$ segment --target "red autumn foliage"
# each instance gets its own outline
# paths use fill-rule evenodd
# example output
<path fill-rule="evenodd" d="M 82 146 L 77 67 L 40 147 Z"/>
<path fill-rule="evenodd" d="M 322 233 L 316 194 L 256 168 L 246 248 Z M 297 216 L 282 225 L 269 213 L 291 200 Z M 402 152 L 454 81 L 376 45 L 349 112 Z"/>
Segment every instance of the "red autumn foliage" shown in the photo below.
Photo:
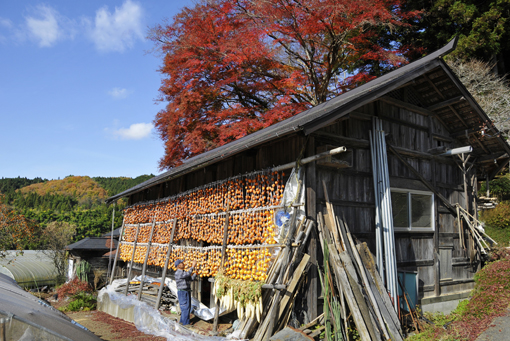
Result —
<path fill-rule="evenodd" d="M 75 277 L 75 278 L 68 282 L 63 284 L 62 286 L 57 289 L 57 293 L 59 298 L 59 300 L 64 297 L 69 297 L 81 292 L 91 292 L 93 291 L 92 287 L 88 282 L 82 281 L 79 278 Z"/>
<path fill-rule="evenodd" d="M 17 213 L 10 207 L 6 204 L 4 195 L 0 193 L 0 257 L 4 256 L 6 250 L 12 250 L 14 249 L 20 251 L 26 248 L 29 244 L 35 240 L 34 231 L 34 223 L 22 215 Z"/>
<path fill-rule="evenodd" d="M 169 102 L 167 107 L 156 115 L 155 125 L 165 144 L 165 155 L 160 162 L 161 169 L 175 167 L 186 158 L 229 142 L 292 116 L 306 109 L 324 102 L 342 92 L 365 82 L 387 70 L 406 62 L 403 53 L 409 52 L 394 47 L 384 33 L 395 27 L 405 25 L 404 21 L 419 16 L 418 12 L 401 12 L 401 0 L 280 0 L 266 1 L 244 0 L 207 0 L 199 3 L 192 8 L 185 8 L 169 24 L 154 26 L 149 35 L 164 56 L 164 63 L 160 70 L 164 77 L 160 90 L 160 100 Z"/>

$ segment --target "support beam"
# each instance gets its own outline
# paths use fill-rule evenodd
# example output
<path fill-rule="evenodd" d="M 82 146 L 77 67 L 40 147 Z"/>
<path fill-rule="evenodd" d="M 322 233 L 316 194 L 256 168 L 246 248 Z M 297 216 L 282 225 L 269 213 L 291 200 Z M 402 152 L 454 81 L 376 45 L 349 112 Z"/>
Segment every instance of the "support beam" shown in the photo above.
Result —
<path fill-rule="evenodd" d="M 456 215 L 456 211 L 455 207 L 451 205 L 451 204 L 442 194 L 438 192 L 436 188 L 429 183 L 414 167 L 410 164 L 397 152 L 395 148 L 388 144 L 387 143 L 387 148 L 407 167 L 408 167 L 410 171 L 422 181 L 427 188 L 431 191 L 442 201 L 446 208 L 451 211 L 455 217 Z"/>
<path fill-rule="evenodd" d="M 168 244 L 166 257 L 164 266 L 162 274 L 162 278 L 155 306 L 155 310 L 159 309 L 160 304 L 164 285 L 165 285 L 166 275 L 168 268 L 170 256 L 172 250 L 173 240 L 176 228 L 177 223 L 177 219 L 174 219 L 173 225 L 169 242 Z"/>
<path fill-rule="evenodd" d="M 312 230 L 308 247 L 308 253 L 310 256 L 310 262 L 311 264 L 308 271 L 308 279 L 305 290 L 306 294 L 307 310 L 307 315 L 310 320 L 315 319 L 318 313 L 317 309 L 319 292 L 317 262 L 317 235 L 315 227 L 312 227 Z M 306 175 L 305 179 L 306 183 L 306 215 L 309 217 L 317 217 L 317 190 L 316 167 L 316 162 L 312 162 L 306 165 Z M 308 140 L 307 151 L 306 155 L 313 155 L 315 152 L 315 140 L 314 136 L 310 136 Z"/>
<path fill-rule="evenodd" d="M 118 245 L 116 250 L 115 257 L 112 270 L 110 279 L 109 284 L 110 284 L 113 282 L 115 273 L 115 269 L 120 252 L 120 248 L 123 235 L 124 227 L 125 224 L 123 219 L 123 222 L 120 230 L 119 239 Z"/>
<path fill-rule="evenodd" d="M 427 107 L 427 110 L 432 111 L 433 111 L 459 103 L 465 100 L 464 96 L 457 96 L 443 101 Z M 464 124 L 466 123 L 464 122 L 463 122 Z"/>
<path fill-rule="evenodd" d="M 129 288 L 129 284 L 133 265 L 134 261 L 134 257 L 136 249 L 139 232 L 140 228 L 140 224 L 137 224 L 137 228 L 135 238 L 133 245 L 133 249 L 132 254 L 130 259 L 129 268 L 127 276 L 127 281 L 125 290 L 124 295 L 127 296 Z"/>

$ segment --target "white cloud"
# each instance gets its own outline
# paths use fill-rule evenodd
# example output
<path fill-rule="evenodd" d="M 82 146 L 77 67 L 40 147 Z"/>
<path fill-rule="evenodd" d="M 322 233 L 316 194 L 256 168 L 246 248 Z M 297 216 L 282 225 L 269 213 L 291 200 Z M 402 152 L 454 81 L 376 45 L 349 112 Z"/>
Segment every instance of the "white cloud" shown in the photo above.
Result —
<path fill-rule="evenodd" d="M 73 39 L 76 33 L 76 25 L 74 21 L 69 19 L 64 16 L 60 15 L 58 11 L 51 7 L 46 5 L 39 5 L 28 10 L 33 14 L 25 17 L 25 25 L 16 34 L 19 39 L 23 40 L 27 36 L 31 39 L 36 41 L 40 47 L 51 47 L 58 41 L 66 39 Z"/>
<path fill-rule="evenodd" d="M 116 51 L 121 53 L 127 48 L 132 47 L 137 39 L 143 40 L 144 37 L 142 21 L 143 11 L 140 5 L 130 0 L 126 0 L 120 8 L 116 7 L 114 13 L 109 13 L 107 6 L 103 7 L 96 11 L 96 15 L 94 24 L 90 31 L 90 37 L 98 50 L 106 52 Z"/>
<path fill-rule="evenodd" d="M 13 25 L 11 21 L 11 20 L 4 18 L 0 17 L 0 26 L 6 27 L 7 28 L 11 28 Z"/>
<path fill-rule="evenodd" d="M 139 140 L 149 136 L 154 126 L 152 123 L 137 123 L 132 125 L 128 128 L 121 128 L 115 131 L 114 130 L 114 135 L 123 139 Z"/>
<path fill-rule="evenodd" d="M 63 38 L 64 36 L 62 29 L 59 25 L 57 18 L 58 16 L 58 12 L 49 6 L 41 5 L 37 6 L 38 16 L 29 16 L 25 18 L 26 22 L 26 27 L 31 38 L 37 41 L 40 47 L 50 47 L 55 44 L 58 40 Z"/>
<path fill-rule="evenodd" d="M 127 96 L 132 92 L 124 88 L 118 88 L 116 87 L 109 91 L 108 92 L 108 93 L 112 98 L 117 99 L 123 99 L 127 97 Z"/>

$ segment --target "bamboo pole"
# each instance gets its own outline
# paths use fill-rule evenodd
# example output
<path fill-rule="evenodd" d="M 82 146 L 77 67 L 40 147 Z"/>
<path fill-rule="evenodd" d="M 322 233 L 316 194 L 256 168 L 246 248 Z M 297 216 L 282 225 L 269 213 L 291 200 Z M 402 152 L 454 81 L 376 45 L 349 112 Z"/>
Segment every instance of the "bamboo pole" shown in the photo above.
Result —
<path fill-rule="evenodd" d="M 139 232 L 140 228 L 140 225 L 138 224 L 135 237 L 132 254 L 131 256 L 129 268 L 128 272 L 126 286 L 124 295 L 127 296 L 128 292 L 130 279 L 133 265 L 134 261 L 134 256 L 135 254 L 138 237 Z"/>
<path fill-rule="evenodd" d="M 155 214 L 153 218 L 153 223 L 151 229 L 150 236 L 148 242 L 146 253 L 143 265 L 140 283 L 140 287 L 138 293 L 138 300 L 142 299 L 141 298 L 143 286 L 147 265 L 148 258 L 150 253 L 151 243 L 152 241 L 155 224 Z"/>
<path fill-rule="evenodd" d="M 224 228 L 223 242 L 222 247 L 221 261 L 220 265 L 220 269 L 222 269 L 225 260 L 225 256 L 228 239 L 229 214 L 229 205 L 227 205 L 226 216 Z M 219 311 L 222 305 L 218 304 L 217 304 L 215 309 L 215 313 L 213 325 L 213 334 L 217 335 L 217 331 L 219 316 Z"/>
<path fill-rule="evenodd" d="M 110 284 L 113 282 L 115 273 L 115 269 L 119 255 L 120 251 L 121 241 L 123 237 L 124 223 L 124 219 L 122 224 L 119 236 L 119 240 L 118 245 L 116 251 L 115 257 L 113 265 L 113 271 L 112 271 L 109 283 Z M 113 239 L 111 242 L 113 243 Z"/>
<path fill-rule="evenodd" d="M 163 269 L 161 283 L 159 288 L 158 295 L 155 306 L 156 309 L 159 309 L 160 304 L 164 285 L 165 285 L 166 275 L 172 247 L 174 235 L 177 223 L 177 219 L 174 219 L 173 225 L 167 251 L 164 267 Z"/>

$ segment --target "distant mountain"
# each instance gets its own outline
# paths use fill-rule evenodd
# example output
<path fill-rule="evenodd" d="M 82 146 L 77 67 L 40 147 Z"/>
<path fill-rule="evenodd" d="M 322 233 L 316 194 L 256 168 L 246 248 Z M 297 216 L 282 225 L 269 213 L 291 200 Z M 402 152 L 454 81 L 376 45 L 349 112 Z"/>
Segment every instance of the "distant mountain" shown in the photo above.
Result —
<path fill-rule="evenodd" d="M 17 212 L 32 220 L 40 230 L 44 229 L 48 224 L 54 221 L 62 221 L 74 224 L 78 227 L 74 241 L 91 236 L 99 236 L 111 230 L 113 205 L 106 206 L 105 199 L 121 192 L 147 180 L 155 176 L 151 175 L 143 175 L 135 178 L 123 177 L 107 177 L 69 176 L 61 180 L 50 180 L 39 178 L 32 179 L 22 178 L 0 178 L 0 192 L 5 195 L 6 203 L 12 207 Z M 120 227 L 122 223 L 125 201 L 119 200 L 115 208 L 115 228 Z"/>
<path fill-rule="evenodd" d="M 28 186 L 22 187 L 19 191 L 24 194 L 32 193 L 34 192 L 41 196 L 48 195 L 59 195 L 72 197 L 80 202 L 85 198 L 87 198 L 103 200 L 108 197 L 107 190 L 102 187 L 98 182 L 87 176 L 69 176 L 61 180 L 53 180 L 32 184 Z"/>

